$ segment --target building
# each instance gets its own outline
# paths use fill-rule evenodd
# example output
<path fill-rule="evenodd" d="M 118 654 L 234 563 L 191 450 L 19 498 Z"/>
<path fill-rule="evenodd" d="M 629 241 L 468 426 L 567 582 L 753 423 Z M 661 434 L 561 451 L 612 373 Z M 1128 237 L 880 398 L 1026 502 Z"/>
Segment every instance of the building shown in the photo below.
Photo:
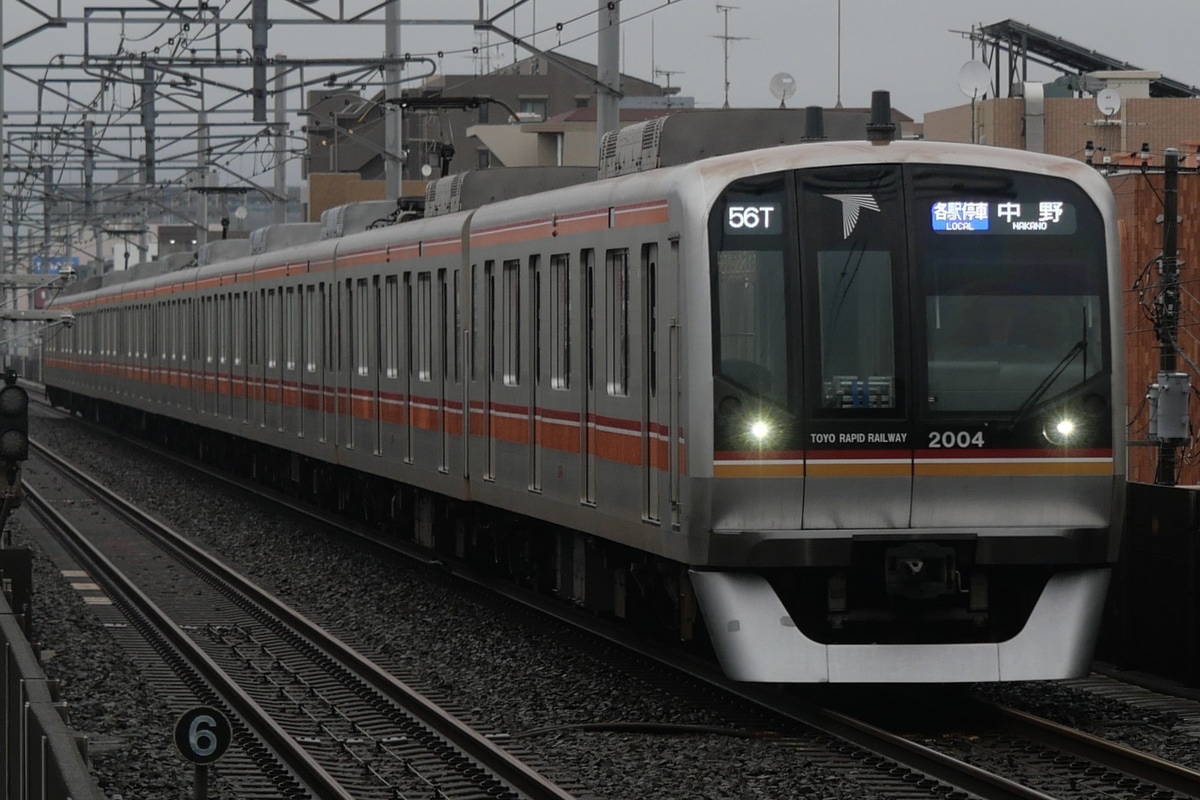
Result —
<path fill-rule="evenodd" d="M 1178 216 L 1183 220 L 1176 230 L 1180 276 L 1179 326 L 1174 335 L 1179 351 L 1178 370 L 1190 375 L 1193 390 L 1200 385 L 1200 292 L 1194 289 L 1200 267 L 1200 143 L 1200 89 L 1010 20 L 973 31 L 975 42 L 989 58 L 994 74 L 981 100 L 925 115 L 924 138 L 940 141 L 971 142 L 1053 154 L 1091 163 L 1108 178 L 1117 202 L 1123 269 L 1122 284 L 1126 341 L 1129 479 L 1145 483 L 1156 483 L 1159 449 L 1149 435 L 1148 389 L 1159 373 L 1161 351 L 1159 317 L 1162 277 L 1159 267 L 1164 248 L 1163 223 L 1164 153 L 1168 147 L 1179 151 Z M 1200 485 L 1200 402 L 1191 398 L 1192 438 L 1177 453 L 1176 483 Z M 1030 59 L 1054 67 L 1063 74 L 1057 80 L 1042 82 L 1030 80 L 1026 69 Z M 1003 50 L 1008 52 L 1007 85 L 1001 72 Z M 1009 94 L 1005 97 L 988 97 L 994 87 Z"/>
<path fill-rule="evenodd" d="M 469 131 L 473 126 L 511 125 L 515 128 L 544 121 L 571 111 L 595 107 L 596 65 L 557 54 L 552 60 L 540 55 L 531 57 L 484 75 L 435 75 L 417 87 L 403 91 L 404 181 L 423 181 L 433 175 L 509 165 Z M 367 99 L 347 87 L 332 86 L 310 93 L 305 128 L 310 150 L 302 171 L 305 178 L 311 173 L 358 173 L 366 181 L 383 180 L 385 172 L 383 153 L 385 107 L 382 94 Z M 621 75 L 622 104 L 644 107 L 689 105 L 690 101 L 676 96 L 677 91 L 627 75 Z"/>

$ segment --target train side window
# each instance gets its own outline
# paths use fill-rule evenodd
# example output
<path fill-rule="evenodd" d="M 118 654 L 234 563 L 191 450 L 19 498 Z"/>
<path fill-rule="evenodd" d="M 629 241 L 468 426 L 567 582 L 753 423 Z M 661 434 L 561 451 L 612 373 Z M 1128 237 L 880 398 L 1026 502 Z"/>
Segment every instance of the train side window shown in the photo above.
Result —
<path fill-rule="evenodd" d="M 423 382 L 432 382 L 433 349 L 432 344 L 432 328 L 433 324 L 432 303 L 432 276 L 430 272 L 421 272 L 417 277 L 416 319 L 414 323 L 416 342 L 416 377 Z"/>
<path fill-rule="evenodd" d="M 297 350 L 296 327 L 297 322 L 295 310 L 295 287 L 290 286 L 285 289 L 283 305 L 283 359 L 285 368 L 290 371 L 295 370 L 297 361 Z"/>
<path fill-rule="evenodd" d="M 245 302 L 246 292 L 241 292 L 233 295 L 233 359 L 234 366 L 242 367 L 245 360 Z"/>
<path fill-rule="evenodd" d="M 486 292 L 485 309 L 487 317 L 486 324 L 488 333 L 487 342 L 487 380 L 490 384 L 495 381 L 497 372 L 496 348 L 497 328 L 496 294 L 494 262 L 489 260 L 485 264 L 485 288 Z"/>
<path fill-rule="evenodd" d="M 642 249 L 642 258 L 643 272 L 646 288 L 645 295 L 646 299 L 645 320 L 646 337 L 645 350 L 647 357 L 646 369 L 649 396 L 653 398 L 657 397 L 657 334 L 658 292 L 657 281 L 657 244 L 643 244 Z"/>
<path fill-rule="evenodd" d="M 586 389 L 591 390 L 595 385 L 595 281 L 594 266 L 595 254 L 593 249 L 581 250 L 580 259 L 582 273 L 585 277 L 584 295 L 585 301 L 583 325 L 584 333 L 584 380 L 586 384 Z"/>
<path fill-rule="evenodd" d="M 273 369 L 277 366 L 279 355 L 278 350 L 279 322 L 278 295 L 276 289 L 267 289 L 267 339 L 266 366 Z"/>
<path fill-rule="evenodd" d="M 399 378 L 400 326 L 400 297 L 398 276 L 389 274 L 385 278 L 382 302 L 382 318 L 381 322 L 383 354 L 383 367 L 385 376 L 389 378 Z"/>
<path fill-rule="evenodd" d="M 608 308 L 607 350 L 608 384 L 608 394 L 614 396 L 627 396 L 629 371 L 629 286 L 628 249 L 609 250 L 606 255 L 606 273 Z"/>
<path fill-rule="evenodd" d="M 551 299 L 549 306 L 551 345 L 551 388 L 558 390 L 570 390 L 571 354 L 571 327 L 570 254 L 551 255 L 550 263 Z"/>
<path fill-rule="evenodd" d="M 370 296 L 367 278 L 358 279 L 355 287 L 354 306 L 353 312 L 355 337 L 354 344 L 354 361 L 356 372 L 359 376 L 366 376 L 370 374 L 368 345 L 370 322 Z"/>
<path fill-rule="evenodd" d="M 316 358 L 318 343 L 317 334 L 320 309 L 318 304 L 315 285 L 308 285 L 303 288 L 304 295 L 301 324 L 304 340 L 303 351 L 301 355 L 305 371 L 309 373 L 316 373 Z"/>
<path fill-rule="evenodd" d="M 223 366 L 230 362 L 230 313 L 231 297 L 227 294 L 219 297 L 218 306 L 218 362 Z"/>
<path fill-rule="evenodd" d="M 461 304 L 461 269 L 455 269 L 453 273 L 453 342 L 452 346 L 453 360 L 453 381 L 459 384 L 462 380 L 462 342 L 463 334 Z"/>
<path fill-rule="evenodd" d="M 502 322 L 503 342 L 503 381 L 506 386 L 518 386 L 520 378 L 520 347 L 521 343 L 520 330 L 521 323 L 520 260 L 506 260 L 503 264 L 502 274 L 504 297 L 502 308 L 503 318 Z"/>
<path fill-rule="evenodd" d="M 480 329 L 479 325 L 478 304 L 480 303 L 479 270 L 477 264 L 472 264 L 470 278 L 470 308 L 468 321 L 470 336 L 470 346 L 466 354 L 467 362 L 466 366 L 471 382 L 477 381 L 477 361 L 481 359 L 476 356 Z"/>

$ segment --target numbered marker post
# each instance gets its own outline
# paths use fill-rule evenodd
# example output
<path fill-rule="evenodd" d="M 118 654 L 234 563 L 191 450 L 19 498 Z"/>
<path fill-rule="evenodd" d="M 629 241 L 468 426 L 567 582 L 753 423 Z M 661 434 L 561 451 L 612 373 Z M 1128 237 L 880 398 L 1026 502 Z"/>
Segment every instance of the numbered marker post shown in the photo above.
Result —
<path fill-rule="evenodd" d="M 177 749 L 184 758 L 195 764 L 196 783 L 193 796 L 198 800 L 207 799 L 207 766 L 222 757 L 229 747 L 232 737 L 231 725 L 220 710 L 208 707 L 196 707 L 182 714 L 175 726 L 174 741 Z"/>

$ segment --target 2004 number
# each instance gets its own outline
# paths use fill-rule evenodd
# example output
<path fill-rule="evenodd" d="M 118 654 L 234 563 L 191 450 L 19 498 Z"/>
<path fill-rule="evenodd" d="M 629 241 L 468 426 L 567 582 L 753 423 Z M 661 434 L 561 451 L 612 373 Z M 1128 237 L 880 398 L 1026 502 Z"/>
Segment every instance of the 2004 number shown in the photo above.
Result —
<path fill-rule="evenodd" d="M 956 448 L 983 447 L 985 444 L 982 432 L 954 431 L 930 431 L 928 447 L 932 449 L 939 448 Z"/>

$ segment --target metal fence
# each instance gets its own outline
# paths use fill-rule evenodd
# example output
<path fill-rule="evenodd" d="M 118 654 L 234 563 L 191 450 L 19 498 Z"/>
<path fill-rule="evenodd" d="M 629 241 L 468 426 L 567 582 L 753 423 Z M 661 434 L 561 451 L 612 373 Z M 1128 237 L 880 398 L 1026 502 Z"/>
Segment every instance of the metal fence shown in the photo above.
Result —
<path fill-rule="evenodd" d="M 0 683 L 3 687 L 3 700 L 0 706 L 0 789 L 5 800 L 102 800 L 104 796 L 87 766 L 85 738 L 70 728 L 66 718 L 66 706 L 59 696 L 57 682 L 47 678 L 35 651 L 27 637 L 27 617 L 13 612 L 13 605 L 28 605 L 14 600 L 8 591 L 0 599 L 0 643 L 5 651 L 0 663 Z M 13 580 L 5 569 L 6 582 L 12 585 Z M 10 567 L 14 560 L 0 559 Z M 29 560 L 17 558 L 18 565 Z"/>

